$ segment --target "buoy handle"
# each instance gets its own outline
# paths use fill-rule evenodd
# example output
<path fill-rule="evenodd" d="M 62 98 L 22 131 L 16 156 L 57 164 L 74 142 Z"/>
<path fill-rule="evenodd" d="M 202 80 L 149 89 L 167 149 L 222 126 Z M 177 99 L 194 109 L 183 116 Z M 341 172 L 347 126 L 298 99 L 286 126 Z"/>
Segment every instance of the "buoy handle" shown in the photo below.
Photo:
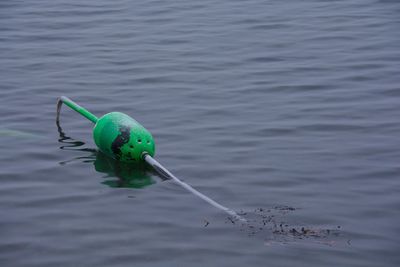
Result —
<path fill-rule="evenodd" d="M 86 109 L 82 107 L 67 97 L 66 96 L 62 96 L 58 99 L 57 106 L 57 115 L 56 122 L 59 123 L 59 118 L 61 107 L 63 103 L 72 109 L 80 114 L 94 123 L 97 123 L 98 119 L 97 117 Z"/>

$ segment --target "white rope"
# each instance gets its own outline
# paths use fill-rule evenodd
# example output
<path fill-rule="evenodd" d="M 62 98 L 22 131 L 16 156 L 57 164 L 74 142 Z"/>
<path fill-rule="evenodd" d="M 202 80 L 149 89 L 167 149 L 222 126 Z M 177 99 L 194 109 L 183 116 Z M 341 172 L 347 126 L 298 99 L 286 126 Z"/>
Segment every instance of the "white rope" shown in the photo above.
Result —
<path fill-rule="evenodd" d="M 234 211 L 218 203 L 195 189 L 188 184 L 182 181 L 176 177 L 158 162 L 148 154 L 144 154 L 143 157 L 146 162 L 162 175 L 173 180 L 176 183 L 190 192 L 207 202 L 218 209 L 219 209 L 225 212 L 230 215 L 234 219 L 236 219 L 242 222 L 247 223 L 247 220 L 239 215 Z"/>

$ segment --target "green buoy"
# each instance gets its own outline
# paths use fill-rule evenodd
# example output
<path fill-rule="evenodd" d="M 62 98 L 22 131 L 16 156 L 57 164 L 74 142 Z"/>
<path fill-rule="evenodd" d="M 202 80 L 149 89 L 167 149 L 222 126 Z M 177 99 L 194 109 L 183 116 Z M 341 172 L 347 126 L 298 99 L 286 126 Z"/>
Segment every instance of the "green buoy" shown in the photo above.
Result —
<path fill-rule="evenodd" d="M 93 137 L 96 144 L 101 151 L 108 156 L 125 163 L 137 163 L 144 162 L 149 165 L 162 176 L 167 179 L 171 179 L 179 185 L 207 202 L 217 208 L 227 213 L 235 219 L 244 222 L 248 221 L 240 216 L 234 211 L 216 202 L 182 181 L 176 177 L 158 162 L 153 157 L 155 153 L 155 143 L 151 133 L 135 120 L 126 114 L 119 112 L 114 112 L 108 113 L 99 118 L 67 97 L 62 96 L 58 99 L 57 106 L 57 113 L 56 122 L 58 127 L 61 108 L 63 103 L 95 124 L 93 131 Z"/>
<path fill-rule="evenodd" d="M 62 103 L 81 114 L 95 124 L 93 131 L 93 137 L 96 144 L 103 153 L 117 160 L 125 162 L 139 162 L 143 160 L 143 153 L 146 153 L 154 157 L 155 147 L 154 140 L 150 132 L 135 120 L 126 114 L 118 112 L 114 112 L 108 113 L 99 118 L 98 118 L 87 110 L 63 95 L 59 100 L 57 106 L 57 124 L 59 121 L 59 116 Z"/>

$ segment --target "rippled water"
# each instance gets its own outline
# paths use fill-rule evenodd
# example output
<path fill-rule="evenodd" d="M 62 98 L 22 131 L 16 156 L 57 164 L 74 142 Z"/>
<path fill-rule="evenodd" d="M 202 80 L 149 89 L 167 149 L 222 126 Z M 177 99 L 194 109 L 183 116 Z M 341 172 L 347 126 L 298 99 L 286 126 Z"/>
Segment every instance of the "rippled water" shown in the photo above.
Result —
<path fill-rule="evenodd" d="M 0 266 L 364 266 L 399 266 L 400 179 L 400 75 L 400 3 L 396 1 L 186 1 L 0 1 Z M 59 95 L 67 95 L 97 115 L 118 110 L 131 115 L 153 133 L 157 146 L 156 158 L 175 174 L 205 194 L 242 214 L 251 221 L 251 226 L 231 222 L 227 216 L 171 182 L 165 181 L 147 169 L 125 167 L 96 152 L 91 135 L 92 124 L 64 106 L 62 113 L 62 127 L 66 137 L 60 137 L 55 124 L 55 104 Z"/>

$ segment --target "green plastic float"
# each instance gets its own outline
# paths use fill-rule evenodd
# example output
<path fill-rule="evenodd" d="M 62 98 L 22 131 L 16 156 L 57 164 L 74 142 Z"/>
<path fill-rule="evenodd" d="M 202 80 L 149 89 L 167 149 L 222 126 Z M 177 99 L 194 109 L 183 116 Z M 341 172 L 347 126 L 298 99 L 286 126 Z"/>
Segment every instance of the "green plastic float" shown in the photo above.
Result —
<path fill-rule="evenodd" d="M 150 132 L 135 120 L 126 114 L 119 112 L 114 112 L 108 113 L 99 118 L 94 115 L 84 108 L 80 106 L 67 97 L 63 96 L 58 100 L 57 111 L 57 123 L 59 123 L 59 115 L 62 103 L 63 103 L 88 119 L 95 124 L 93 131 L 93 138 L 98 148 L 105 154 L 117 160 L 125 162 L 139 162 L 143 160 L 143 153 L 149 154 L 150 156 L 154 156 L 155 148 L 154 140 Z"/>
<path fill-rule="evenodd" d="M 207 202 L 217 208 L 229 214 L 232 218 L 244 222 L 248 221 L 240 216 L 234 211 L 216 202 L 182 181 L 176 177 L 158 162 L 153 157 L 155 153 L 155 143 L 151 133 L 135 120 L 126 114 L 119 112 L 114 112 L 108 113 L 99 118 L 67 97 L 62 96 L 58 99 L 57 106 L 57 115 L 56 122 L 59 128 L 59 122 L 61 107 L 63 103 L 83 116 L 95 124 L 93 131 L 93 138 L 98 148 L 106 155 L 124 163 L 140 163 L 144 162 L 149 165 L 163 177 L 172 180 L 184 188 Z"/>

